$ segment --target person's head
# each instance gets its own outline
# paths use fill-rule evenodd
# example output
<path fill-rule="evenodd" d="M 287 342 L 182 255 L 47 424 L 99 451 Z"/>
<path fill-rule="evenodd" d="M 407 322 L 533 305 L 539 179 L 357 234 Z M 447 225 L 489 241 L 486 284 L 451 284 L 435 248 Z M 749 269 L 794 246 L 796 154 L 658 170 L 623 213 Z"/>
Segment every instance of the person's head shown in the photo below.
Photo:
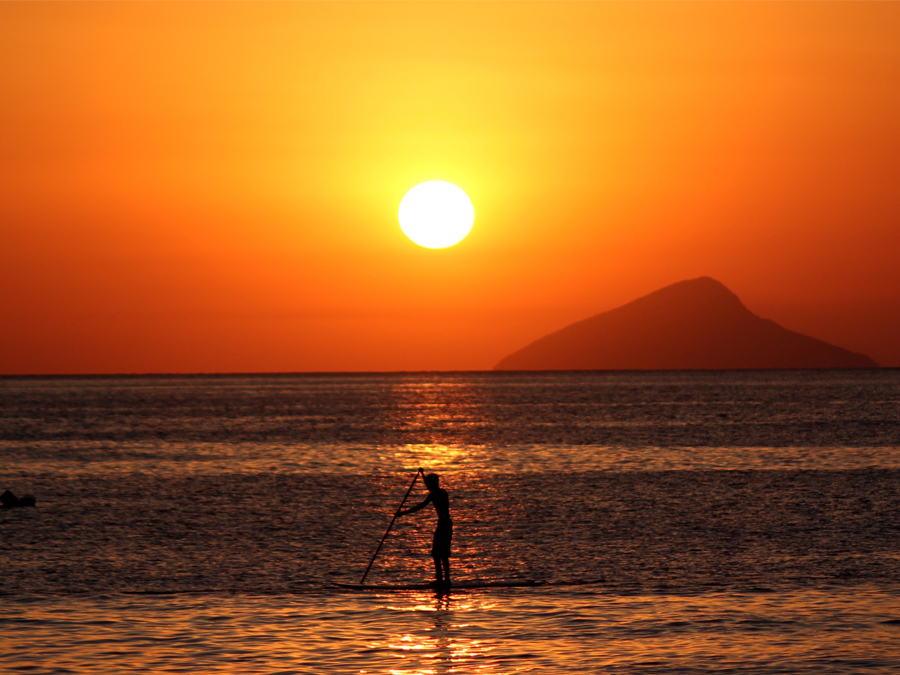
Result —
<path fill-rule="evenodd" d="M 424 479 L 425 484 L 429 491 L 434 491 L 439 489 L 439 477 L 436 473 L 432 473 L 425 476 Z"/>

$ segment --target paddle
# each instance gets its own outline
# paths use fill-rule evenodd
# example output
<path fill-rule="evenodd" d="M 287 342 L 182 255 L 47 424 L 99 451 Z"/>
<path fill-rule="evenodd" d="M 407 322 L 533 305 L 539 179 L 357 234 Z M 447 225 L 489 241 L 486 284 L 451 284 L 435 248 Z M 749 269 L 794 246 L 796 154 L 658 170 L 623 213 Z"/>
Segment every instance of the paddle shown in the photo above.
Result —
<path fill-rule="evenodd" d="M 405 502 L 412 490 L 420 474 L 424 476 L 423 468 L 419 468 L 414 478 L 396 511 L 390 523 L 361 579 L 360 584 L 364 584 L 366 578 L 378 554 Z"/>

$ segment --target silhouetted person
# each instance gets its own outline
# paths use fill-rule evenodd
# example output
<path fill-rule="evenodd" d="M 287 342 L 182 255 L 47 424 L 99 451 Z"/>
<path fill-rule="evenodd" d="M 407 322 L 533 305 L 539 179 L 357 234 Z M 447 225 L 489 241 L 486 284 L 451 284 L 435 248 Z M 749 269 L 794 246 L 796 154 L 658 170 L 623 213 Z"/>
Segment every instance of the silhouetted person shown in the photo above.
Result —
<path fill-rule="evenodd" d="M 436 585 L 450 586 L 450 568 L 449 561 L 453 527 L 449 511 L 449 500 L 448 493 L 439 486 L 439 476 L 433 473 L 424 477 L 424 481 L 429 491 L 429 495 L 420 503 L 399 513 L 400 516 L 419 511 L 430 503 L 433 503 L 438 516 L 438 520 L 433 539 L 431 554 L 434 560 L 436 576 Z"/>

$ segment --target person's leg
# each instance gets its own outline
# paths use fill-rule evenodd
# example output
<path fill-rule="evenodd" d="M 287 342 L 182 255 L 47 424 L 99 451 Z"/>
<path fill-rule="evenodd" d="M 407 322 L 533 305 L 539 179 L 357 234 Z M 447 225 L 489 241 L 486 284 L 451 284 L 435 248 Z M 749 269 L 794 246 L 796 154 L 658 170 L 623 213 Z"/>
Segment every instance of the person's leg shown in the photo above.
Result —
<path fill-rule="evenodd" d="M 449 557 L 445 557 L 442 561 L 443 562 L 444 582 L 448 587 L 451 583 L 450 576 L 450 568 Z"/>
<path fill-rule="evenodd" d="M 442 560 L 438 556 L 434 556 L 433 558 L 435 566 L 436 581 L 439 584 L 443 582 L 442 564 Z M 449 575 L 449 568 L 447 572 Z"/>

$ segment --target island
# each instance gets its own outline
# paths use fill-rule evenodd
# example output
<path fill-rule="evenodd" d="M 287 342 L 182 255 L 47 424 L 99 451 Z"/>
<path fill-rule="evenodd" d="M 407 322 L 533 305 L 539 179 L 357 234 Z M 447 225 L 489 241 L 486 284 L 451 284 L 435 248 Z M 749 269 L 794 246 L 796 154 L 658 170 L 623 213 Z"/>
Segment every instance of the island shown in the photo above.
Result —
<path fill-rule="evenodd" d="M 869 357 L 784 328 L 749 311 L 735 294 L 721 283 L 708 276 L 672 284 L 622 306 L 575 323 L 538 339 L 504 358 L 495 366 L 495 370 L 616 370 L 874 368 L 879 366 Z"/>

